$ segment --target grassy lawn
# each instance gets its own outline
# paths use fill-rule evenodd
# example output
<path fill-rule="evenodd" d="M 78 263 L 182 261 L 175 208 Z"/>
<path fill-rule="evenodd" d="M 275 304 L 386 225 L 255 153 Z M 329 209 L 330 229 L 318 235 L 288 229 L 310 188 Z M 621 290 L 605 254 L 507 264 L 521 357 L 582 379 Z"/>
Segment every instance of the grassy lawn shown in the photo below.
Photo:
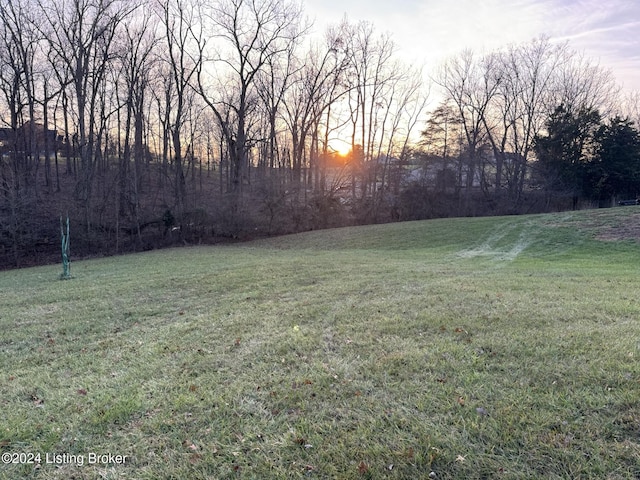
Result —
<path fill-rule="evenodd" d="M 31 460 L 40 455 L 40 463 L 0 464 L 0 479 L 215 479 L 219 478 L 460 479 L 627 479 L 640 478 L 640 242 L 631 238 L 640 227 L 640 208 L 628 208 L 537 216 L 442 220 L 322 231 L 232 246 L 187 248 L 72 263 L 73 280 L 59 282 L 60 265 L 0 273 L 0 451 L 10 459 Z"/>

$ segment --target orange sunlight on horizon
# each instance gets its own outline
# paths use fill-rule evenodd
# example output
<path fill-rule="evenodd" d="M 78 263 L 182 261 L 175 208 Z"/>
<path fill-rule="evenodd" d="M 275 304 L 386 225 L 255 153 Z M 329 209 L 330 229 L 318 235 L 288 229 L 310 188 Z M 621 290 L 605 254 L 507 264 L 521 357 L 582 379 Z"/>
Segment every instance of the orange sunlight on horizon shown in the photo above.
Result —
<path fill-rule="evenodd" d="M 343 158 L 349 156 L 351 152 L 351 143 L 340 139 L 337 139 L 329 143 L 329 148 Z"/>

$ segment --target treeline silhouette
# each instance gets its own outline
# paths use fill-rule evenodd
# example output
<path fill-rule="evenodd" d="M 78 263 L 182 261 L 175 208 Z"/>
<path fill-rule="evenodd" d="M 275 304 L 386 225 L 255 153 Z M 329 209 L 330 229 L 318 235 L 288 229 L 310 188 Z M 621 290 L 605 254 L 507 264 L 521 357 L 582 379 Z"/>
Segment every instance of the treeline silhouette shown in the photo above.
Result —
<path fill-rule="evenodd" d="M 113 254 L 177 245 L 229 241 L 347 225 L 449 216 L 528 213 L 609 204 L 638 195 L 639 172 L 637 120 L 638 95 L 623 96 L 611 74 L 569 47 L 543 38 L 480 55 L 468 50 L 444 62 L 437 71 L 427 73 L 399 61 L 391 35 L 378 33 L 371 23 L 344 20 L 315 36 L 299 4 L 285 0 L 222 0 L 203 3 L 189 0 L 65 0 L 0 0 L 0 266 L 5 269 L 60 260 L 60 216 L 70 216 L 72 257 Z"/>

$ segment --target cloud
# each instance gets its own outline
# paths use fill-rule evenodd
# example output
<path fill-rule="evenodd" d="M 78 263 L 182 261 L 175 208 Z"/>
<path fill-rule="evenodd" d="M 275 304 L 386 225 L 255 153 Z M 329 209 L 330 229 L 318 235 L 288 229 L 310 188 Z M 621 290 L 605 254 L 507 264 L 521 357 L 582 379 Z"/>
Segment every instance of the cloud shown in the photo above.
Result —
<path fill-rule="evenodd" d="M 571 46 L 613 71 L 617 79 L 630 88 L 640 90 L 640 60 L 637 53 L 640 49 L 640 2 L 636 0 L 405 0 L 388 1 L 378 0 L 307 0 L 307 12 L 318 19 L 318 27 L 321 31 L 328 22 L 336 23 L 346 14 L 351 21 L 365 20 L 373 22 L 379 32 L 390 31 L 399 49 L 400 56 L 411 62 L 425 63 L 430 69 L 446 58 L 466 48 L 482 51 L 490 51 L 509 44 L 525 42 L 545 34 L 555 41 L 569 41 Z"/>
<path fill-rule="evenodd" d="M 573 48 L 585 52 L 588 56 L 613 72 L 619 82 L 623 84 L 629 89 L 640 90 L 640 25 L 640 3 L 635 0 L 585 0 L 577 2 L 560 1 L 563 15 L 572 21 L 560 22 L 556 21 L 551 24 L 553 30 L 549 33 L 557 40 L 569 41 Z"/>

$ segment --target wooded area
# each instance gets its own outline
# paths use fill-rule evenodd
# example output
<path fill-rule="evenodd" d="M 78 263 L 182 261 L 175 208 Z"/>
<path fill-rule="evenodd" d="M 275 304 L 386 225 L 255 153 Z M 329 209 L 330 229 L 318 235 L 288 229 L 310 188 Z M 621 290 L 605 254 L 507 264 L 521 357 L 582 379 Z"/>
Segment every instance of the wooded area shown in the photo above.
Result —
<path fill-rule="evenodd" d="M 447 216 L 526 213 L 611 204 L 640 194 L 639 94 L 622 94 L 611 74 L 569 47 L 543 38 L 482 55 L 468 50 L 450 59 L 430 75 L 399 61 L 391 35 L 378 33 L 371 23 L 343 21 L 316 37 L 299 4 L 288 0 L 138 0 L 0 0 L 0 267 L 16 267 L 58 259 L 60 215 L 71 217 L 71 251 L 74 256 L 118 253 L 181 244 L 222 241 L 345 225 Z"/>

